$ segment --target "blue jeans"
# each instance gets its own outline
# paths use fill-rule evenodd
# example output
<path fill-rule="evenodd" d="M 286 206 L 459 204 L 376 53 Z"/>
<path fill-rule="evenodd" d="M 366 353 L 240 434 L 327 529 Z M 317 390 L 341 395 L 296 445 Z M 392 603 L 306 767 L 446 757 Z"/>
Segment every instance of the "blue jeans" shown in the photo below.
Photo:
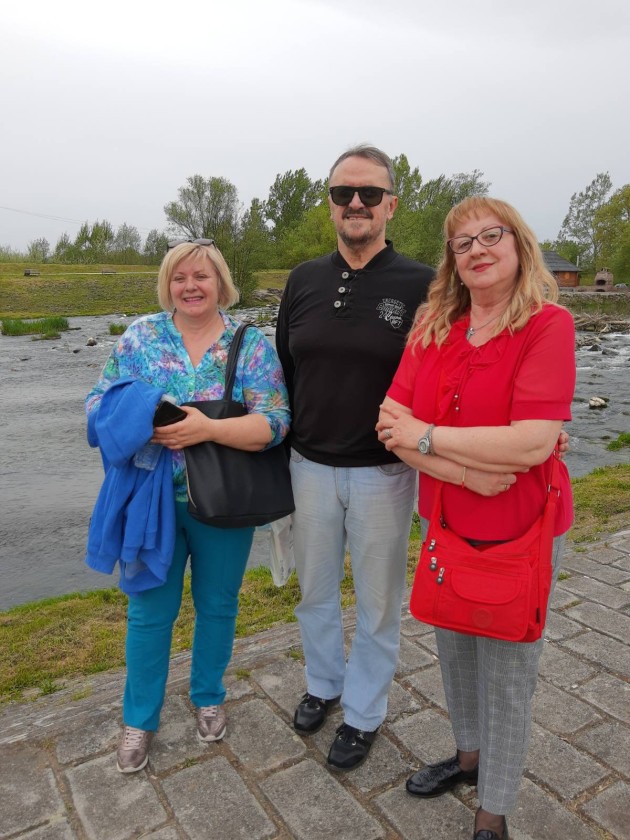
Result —
<path fill-rule="evenodd" d="M 387 709 L 387 698 L 398 660 L 402 600 L 405 584 L 408 540 L 416 485 L 416 472 L 400 462 L 379 467 L 338 468 L 311 462 L 293 450 L 291 454 L 291 472 L 296 509 L 294 516 L 294 552 L 302 599 L 295 612 L 299 621 L 306 664 L 307 691 L 326 700 L 341 695 L 345 722 L 359 729 L 373 731 L 384 721 Z M 356 599 L 357 623 L 349 657 L 346 663 L 340 594 L 346 544 L 350 552 Z"/>
<path fill-rule="evenodd" d="M 220 529 L 203 524 L 189 516 L 186 503 L 176 503 L 176 540 L 173 558 L 166 583 L 129 599 L 126 647 L 127 676 L 123 705 L 123 717 L 126 725 L 152 731 L 157 730 L 167 682 L 173 625 L 180 609 L 186 565 L 189 555 L 191 560 L 191 586 L 196 615 L 192 652 L 190 696 L 195 706 L 220 705 L 225 699 L 223 676 L 231 657 L 238 609 L 238 596 L 253 539 L 254 528 Z"/>

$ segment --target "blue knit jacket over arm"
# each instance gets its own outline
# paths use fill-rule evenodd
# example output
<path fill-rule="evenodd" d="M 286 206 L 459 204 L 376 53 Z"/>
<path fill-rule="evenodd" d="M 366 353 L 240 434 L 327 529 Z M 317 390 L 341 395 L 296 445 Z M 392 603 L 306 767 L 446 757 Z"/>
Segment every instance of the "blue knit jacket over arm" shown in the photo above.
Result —
<path fill-rule="evenodd" d="M 153 432 L 153 414 L 164 391 L 142 381 L 127 376 L 113 383 L 103 396 L 97 409 L 88 416 L 88 441 L 92 447 L 99 446 L 105 470 L 105 477 L 95 505 L 89 527 L 86 564 L 97 571 L 112 573 L 118 561 L 120 565 L 120 587 L 130 596 L 164 583 L 171 563 L 175 540 L 175 512 L 171 452 L 166 448 L 159 449 L 159 455 L 149 467 L 137 466 L 150 461 L 135 458 L 148 444 Z"/>

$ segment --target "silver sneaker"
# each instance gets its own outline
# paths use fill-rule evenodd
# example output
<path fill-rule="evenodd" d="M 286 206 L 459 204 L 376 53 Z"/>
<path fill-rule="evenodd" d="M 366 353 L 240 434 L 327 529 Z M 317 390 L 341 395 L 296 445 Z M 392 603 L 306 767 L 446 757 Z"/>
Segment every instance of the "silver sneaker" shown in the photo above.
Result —
<path fill-rule="evenodd" d="M 127 774 L 139 771 L 147 765 L 149 744 L 152 736 L 152 732 L 143 730 L 129 726 L 125 726 L 120 744 L 117 753 L 117 768 L 119 772 Z"/>
<path fill-rule="evenodd" d="M 227 720 L 223 705 L 212 705 L 197 708 L 197 735 L 199 739 L 204 742 L 213 742 L 221 739 L 225 736 Z"/>

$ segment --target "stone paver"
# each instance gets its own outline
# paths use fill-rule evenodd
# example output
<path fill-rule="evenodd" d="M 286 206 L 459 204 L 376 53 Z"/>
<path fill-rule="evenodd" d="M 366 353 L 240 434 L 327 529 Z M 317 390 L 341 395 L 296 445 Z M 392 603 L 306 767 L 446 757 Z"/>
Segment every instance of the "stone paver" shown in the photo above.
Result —
<path fill-rule="evenodd" d="M 567 693 L 539 679 L 533 702 L 533 719 L 553 732 L 563 735 L 570 734 L 587 725 L 601 720 L 600 716 L 592 707 Z"/>
<path fill-rule="evenodd" d="M 157 794 L 146 773 L 123 775 L 116 770 L 115 755 L 106 755 L 83 764 L 66 771 L 76 811 L 89 836 L 95 840 L 125 840 L 134 832 L 155 828 L 167 821 L 167 814 L 162 805 Z"/>
<path fill-rule="evenodd" d="M 47 753 L 43 750 L 29 746 L 21 749 L 16 746 L 4 747 L 2 752 L 0 778 L 0 800 L 1 816 L 0 831 L 6 836 L 35 826 L 43 821 L 58 818 L 64 815 L 64 804 L 56 785 L 53 773 L 50 767 Z"/>
<path fill-rule="evenodd" d="M 249 793 L 241 778 L 228 761 L 222 758 L 217 758 L 208 762 L 187 768 L 167 779 L 162 785 L 176 819 L 192 840 L 205 840 L 216 837 L 225 840 L 262 840 L 276 835 L 276 829 L 259 803 Z"/>
<path fill-rule="evenodd" d="M 304 743 L 298 734 L 288 725 L 279 719 L 263 700 L 254 699 L 238 706 L 231 715 L 231 722 L 225 741 L 241 763 L 249 769 L 258 772 L 272 769 L 287 761 L 300 757 L 305 751 Z"/>
<path fill-rule="evenodd" d="M 604 711 L 630 725 L 630 684 L 606 673 L 598 675 L 591 680 L 576 689 L 576 694 Z"/>
<path fill-rule="evenodd" d="M 166 698 L 162 711 L 160 721 L 160 728 L 153 739 L 150 752 L 150 765 L 152 772 L 159 774 L 185 762 L 198 758 L 204 754 L 208 747 L 200 742 L 196 734 L 196 723 L 193 711 L 184 698 L 180 695 L 171 695 Z"/>
<path fill-rule="evenodd" d="M 564 614 L 591 629 L 597 630 L 624 643 L 630 638 L 630 616 L 597 604 L 584 602 L 579 605 L 568 609 Z"/>
<path fill-rule="evenodd" d="M 594 665 L 603 666 L 614 672 L 630 678 L 630 648 L 627 643 L 623 643 L 596 631 L 588 631 L 578 636 L 564 640 L 563 646 L 591 661 Z"/>
<path fill-rule="evenodd" d="M 339 706 L 333 709 L 320 733 L 301 738 L 291 727 L 294 709 L 305 688 L 298 626 L 284 625 L 237 642 L 226 680 L 228 731 L 223 741 L 204 745 L 197 742 L 194 711 L 188 699 L 190 653 L 174 655 L 160 729 L 154 738 L 147 769 L 126 777 L 115 770 L 115 752 L 120 730 L 124 671 L 96 675 L 34 702 L 0 706 L 0 837 L 15 840 L 195 840 L 328 840 L 470 840 L 477 790 L 463 785 L 442 798 L 422 801 L 405 793 L 404 780 L 418 768 L 454 754 L 455 746 L 445 702 L 433 629 L 416 621 L 403 606 L 400 657 L 385 719 L 367 762 L 352 774 L 337 774 L 328 770 L 325 759 L 343 714 Z M 546 641 L 535 698 L 532 739 L 518 806 L 508 818 L 512 840 L 630 840 L 630 534 L 628 530 L 599 544 L 568 552 L 566 566 L 571 575 L 557 587 L 545 634 Z M 348 640 L 356 621 L 353 609 L 344 612 Z"/>
<path fill-rule="evenodd" d="M 560 688 L 567 688 L 577 687 L 577 684 L 595 675 L 598 669 L 596 665 L 584 663 L 575 656 L 562 650 L 555 645 L 547 643 L 544 647 L 539 666 L 539 676 Z M 565 643 L 567 645 L 578 644 L 584 636 L 580 636 Z"/>
<path fill-rule="evenodd" d="M 567 811 L 561 803 L 545 794 L 538 786 L 526 778 L 522 783 L 518 804 L 514 813 L 510 815 L 509 822 L 510 836 L 523 840 L 552 840 L 600 840 L 601 835 L 590 826 L 583 823 L 578 815 Z"/>
<path fill-rule="evenodd" d="M 261 787 L 290 829 L 291 836 L 299 840 L 357 840 L 379 840 L 385 837 L 385 829 L 359 806 L 342 786 L 338 785 L 332 775 L 315 762 L 307 760 L 265 780 Z"/>
<path fill-rule="evenodd" d="M 404 840 L 417 840 L 422 837 L 426 840 L 470 840 L 473 814 L 462 802 L 450 794 L 440 798 L 423 801 L 406 793 L 401 785 L 377 797 L 375 804 Z"/>
<path fill-rule="evenodd" d="M 630 593 L 617 587 L 580 575 L 573 575 L 569 578 L 559 582 L 558 586 L 573 594 L 588 600 L 597 602 L 613 609 L 621 609 L 630 604 Z"/>
<path fill-rule="evenodd" d="M 584 811 L 620 840 L 630 840 L 630 826 L 628 804 L 630 800 L 630 785 L 618 782 L 596 796 L 584 806 Z"/>
<path fill-rule="evenodd" d="M 564 799 L 571 799 L 609 775 L 607 769 L 591 758 L 581 753 L 574 747 L 533 723 L 530 747 L 525 768 L 536 778 L 541 781 Z"/>

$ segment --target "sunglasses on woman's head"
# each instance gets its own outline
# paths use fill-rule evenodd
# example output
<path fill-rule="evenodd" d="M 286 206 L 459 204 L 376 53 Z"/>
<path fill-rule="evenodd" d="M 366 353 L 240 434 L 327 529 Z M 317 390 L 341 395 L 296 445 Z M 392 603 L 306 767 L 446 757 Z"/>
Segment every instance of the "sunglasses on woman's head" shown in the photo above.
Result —
<path fill-rule="evenodd" d="M 373 186 L 356 187 L 352 186 L 335 186 L 329 188 L 329 194 L 334 204 L 338 206 L 346 206 L 350 204 L 357 192 L 360 200 L 365 207 L 373 207 L 380 204 L 384 194 L 393 195 L 392 191 L 387 189 Z"/>
<path fill-rule="evenodd" d="M 201 238 L 197 239 L 190 239 L 186 239 L 172 240 L 167 243 L 167 250 L 171 250 L 181 244 L 190 243 L 208 246 L 215 246 L 215 241 L 212 239 Z"/>

